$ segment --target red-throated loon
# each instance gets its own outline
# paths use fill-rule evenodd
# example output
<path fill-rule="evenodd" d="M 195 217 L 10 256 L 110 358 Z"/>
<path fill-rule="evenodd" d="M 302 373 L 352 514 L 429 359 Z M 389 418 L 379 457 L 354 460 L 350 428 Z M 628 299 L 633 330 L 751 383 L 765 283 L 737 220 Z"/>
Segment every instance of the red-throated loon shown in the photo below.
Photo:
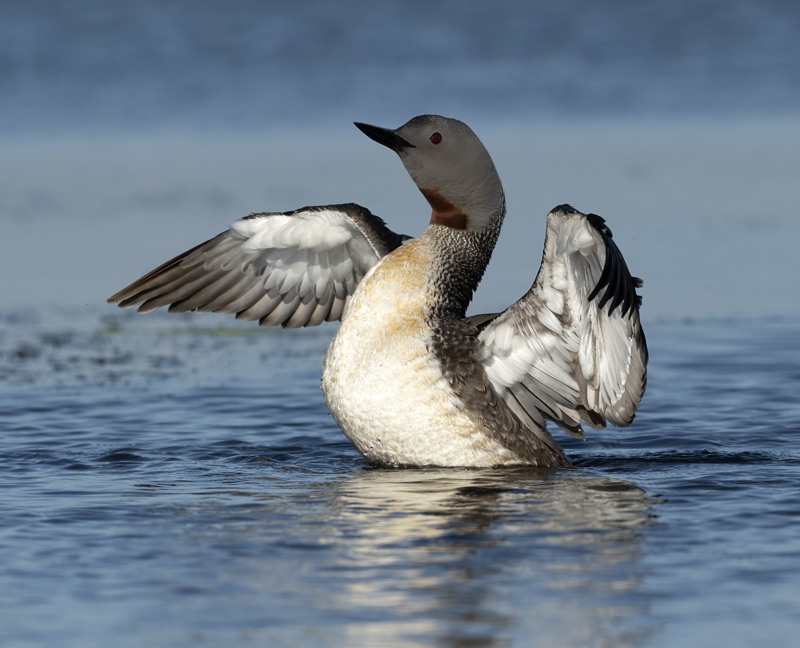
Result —
<path fill-rule="evenodd" d="M 370 463 L 391 466 L 469 466 L 528 465 L 556 467 L 571 465 L 544 425 L 548 419 L 570 435 L 583 437 L 582 422 L 599 430 L 607 424 L 629 426 L 645 390 L 648 353 L 639 317 L 638 279 L 632 277 L 602 218 L 561 205 L 549 213 L 542 265 L 530 290 L 503 313 L 466 317 L 466 309 L 490 259 L 506 212 L 503 187 L 489 154 L 472 130 L 459 120 L 424 114 L 393 130 L 356 123 L 368 137 L 394 150 L 433 209 L 428 229 L 414 240 L 394 233 L 366 209 L 354 204 L 308 207 L 285 213 L 258 213 L 233 222 L 229 230 L 162 265 L 108 300 L 146 313 L 170 303 L 169 311 L 235 313 L 237 318 L 286 327 L 314 326 L 326 321 L 342 320 L 323 363 L 322 386 L 329 409 L 344 433 Z"/>

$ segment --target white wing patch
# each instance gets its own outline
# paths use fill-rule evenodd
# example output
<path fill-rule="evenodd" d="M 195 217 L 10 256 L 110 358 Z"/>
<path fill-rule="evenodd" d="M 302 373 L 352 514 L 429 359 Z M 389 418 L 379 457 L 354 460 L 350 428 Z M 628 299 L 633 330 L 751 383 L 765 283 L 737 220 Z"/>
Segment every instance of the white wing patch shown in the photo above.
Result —
<path fill-rule="evenodd" d="M 542 265 L 530 292 L 480 330 L 478 356 L 493 387 L 520 419 L 536 433 L 549 418 L 572 436 L 583 437 L 582 422 L 600 430 L 608 421 L 618 426 L 630 425 L 643 394 L 646 382 L 647 349 L 638 314 L 639 300 L 634 291 L 638 281 L 632 277 L 603 220 L 593 214 L 588 216 L 562 205 L 549 214 Z"/>
<path fill-rule="evenodd" d="M 295 212 L 255 214 L 232 223 L 229 230 L 166 263 L 108 300 L 126 308 L 139 305 L 138 312 L 149 312 L 168 304 L 170 313 L 196 310 L 200 312 L 235 313 L 238 319 L 257 320 L 263 325 L 281 325 L 285 327 L 315 326 L 322 322 L 340 319 L 346 303 L 367 271 L 384 255 L 399 245 L 405 238 L 388 230 L 382 220 L 357 204 L 304 208 Z"/>

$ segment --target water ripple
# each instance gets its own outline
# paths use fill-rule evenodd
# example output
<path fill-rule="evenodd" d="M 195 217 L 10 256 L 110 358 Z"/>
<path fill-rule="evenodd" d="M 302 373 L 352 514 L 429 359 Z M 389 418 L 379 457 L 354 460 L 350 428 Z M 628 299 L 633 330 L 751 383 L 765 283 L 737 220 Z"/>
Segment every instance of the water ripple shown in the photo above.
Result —
<path fill-rule="evenodd" d="M 664 323 L 650 327 L 651 384 L 632 428 L 590 432 L 586 440 L 562 439 L 574 470 L 382 470 L 368 467 L 329 417 L 319 390 L 320 360 L 331 333 L 235 335 L 199 326 L 184 318 L 114 318 L 114 325 L 93 315 L 53 320 L 40 313 L 36 318 L 0 318 L 0 368 L 7 368 L 0 400 L 3 434 L 0 438 L 0 550 L 6 558 L 0 572 L 0 638 L 9 645 L 86 646 L 87 633 L 125 646 L 205 643 L 248 645 L 526 645 L 534 634 L 553 645 L 675 646 L 673 629 L 685 625 L 703 642 L 745 646 L 751 638 L 745 625 L 730 629 L 731 618 L 757 618 L 761 639 L 774 646 L 791 634 L 800 551 L 800 510 L 794 490 L 800 476 L 797 323 Z M 66 362 L 79 369 L 75 380 L 52 368 Z M 120 627 L 141 629 L 121 637 Z M 96 362 L 102 355 L 120 362 Z"/>

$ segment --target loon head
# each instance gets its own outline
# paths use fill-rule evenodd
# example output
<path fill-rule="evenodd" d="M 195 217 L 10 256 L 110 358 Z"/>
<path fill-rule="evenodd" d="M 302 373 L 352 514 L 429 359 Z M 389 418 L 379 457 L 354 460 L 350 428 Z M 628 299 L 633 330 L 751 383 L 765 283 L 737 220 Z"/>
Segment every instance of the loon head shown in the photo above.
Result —
<path fill-rule="evenodd" d="M 504 216 L 505 203 L 502 185 L 492 160 L 482 143 L 469 127 L 459 120 L 433 115 L 422 115 L 393 130 L 355 122 L 356 126 L 370 138 L 397 152 L 407 171 L 432 207 L 431 224 L 462 230 L 479 231 L 493 225 Z"/>

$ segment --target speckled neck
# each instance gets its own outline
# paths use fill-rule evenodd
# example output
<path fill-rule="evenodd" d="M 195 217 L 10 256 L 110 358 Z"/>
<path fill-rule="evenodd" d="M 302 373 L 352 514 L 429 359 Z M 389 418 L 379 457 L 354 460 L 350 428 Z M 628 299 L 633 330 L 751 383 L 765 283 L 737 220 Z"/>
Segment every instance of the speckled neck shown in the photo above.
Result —
<path fill-rule="evenodd" d="M 429 315 L 430 319 L 459 319 L 464 318 L 475 291 L 488 265 L 502 225 L 505 214 L 505 203 L 503 202 L 488 228 L 478 231 L 457 230 L 447 226 L 431 225 L 423 235 L 429 238 L 430 246 L 434 253 L 432 268 L 435 278 L 433 282 L 437 299 L 433 300 Z"/>

